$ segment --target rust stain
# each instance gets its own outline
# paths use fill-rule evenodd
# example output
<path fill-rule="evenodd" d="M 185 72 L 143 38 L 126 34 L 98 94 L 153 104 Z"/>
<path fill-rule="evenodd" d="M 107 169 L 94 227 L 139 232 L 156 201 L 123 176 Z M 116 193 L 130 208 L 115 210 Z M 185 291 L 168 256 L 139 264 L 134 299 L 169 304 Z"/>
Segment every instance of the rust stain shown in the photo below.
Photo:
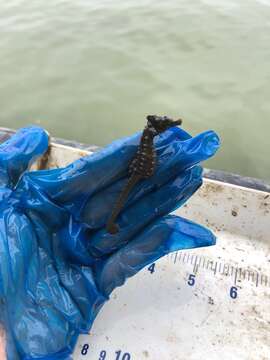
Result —
<path fill-rule="evenodd" d="M 265 195 L 267 196 L 260 196 L 259 199 L 259 209 L 264 211 L 266 210 L 270 210 L 270 200 L 269 195 Z"/>
<path fill-rule="evenodd" d="M 204 197 L 208 197 L 210 195 L 214 193 L 220 193 L 224 192 L 224 187 L 222 185 L 209 183 L 204 183 L 204 184 L 201 189 L 200 194 L 200 195 Z"/>
<path fill-rule="evenodd" d="M 145 358 L 148 358 L 149 357 L 149 353 L 146 349 L 144 352 L 143 350 L 143 354 Z"/>
<path fill-rule="evenodd" d="M 231 212 L 231 214 L 233 217 L 237 217 L 239 214 L 239 208 L 237 206 L 233 206 Z"/>
<path fill-rule="evenodd" d="M 87 152 L 83 151 L 78 151 L 79 158 L 80 157 L 85 157 L 89 155 Z"/>
<path fill-rule="evenodd" d="M 212 297 L 208 296 L 208 304 L 213 305 L 214 305 L 214 301 Z"/>
<path fill-rule="evenodd" d="M 48 168 L 48 164 L 51 154 L 51 145 L 49 145 L 47 150 L 45 154 L 40 158 L 38 167 L 40 168 L 38 169 L 46 169 Z"/>
<path fill-rule="evenodd" d="M 231 212 L 232 216 L 237 217 L 238 216 L 238 212 L 237 211 L 233 209 Z"/>

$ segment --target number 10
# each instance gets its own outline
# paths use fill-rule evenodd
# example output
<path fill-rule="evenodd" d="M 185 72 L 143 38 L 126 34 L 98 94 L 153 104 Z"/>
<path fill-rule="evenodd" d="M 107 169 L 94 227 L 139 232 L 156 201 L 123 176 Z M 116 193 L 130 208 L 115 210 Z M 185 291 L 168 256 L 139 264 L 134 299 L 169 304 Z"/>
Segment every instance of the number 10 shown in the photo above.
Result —
<path fill-rule="evenodd" d="M 120 350 L 116 352 L 116 359 L 114 360 L 131 360 L 131 357 L 129 353 L 124 353 L 122 357 L 120 357 L 121 355 L 121 350 Z"/>

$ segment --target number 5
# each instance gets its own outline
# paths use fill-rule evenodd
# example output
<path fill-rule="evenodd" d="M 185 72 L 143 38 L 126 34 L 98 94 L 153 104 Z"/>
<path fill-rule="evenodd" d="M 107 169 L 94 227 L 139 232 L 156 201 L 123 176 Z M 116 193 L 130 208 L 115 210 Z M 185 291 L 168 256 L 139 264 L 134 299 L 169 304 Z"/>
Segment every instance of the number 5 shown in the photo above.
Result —
<path fill-rule="evenodd" d="M 190 273 L 188 280 L 188 285 L 193 286 L 194 286 L 195 282 L 195 275 L 191 274 Z"/>

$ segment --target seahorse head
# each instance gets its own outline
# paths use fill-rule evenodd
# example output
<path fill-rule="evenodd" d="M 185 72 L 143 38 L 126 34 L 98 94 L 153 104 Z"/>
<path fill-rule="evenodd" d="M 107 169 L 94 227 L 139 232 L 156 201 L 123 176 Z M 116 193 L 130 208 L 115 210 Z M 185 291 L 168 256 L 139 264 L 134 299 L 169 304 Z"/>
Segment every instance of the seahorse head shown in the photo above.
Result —
<path fill-rule="evenodd" d="M 174 120 L 166 116 L 148 115 L 147 118 L 147 125 L 149 128 L 153 128 L 156 132 L 158 134 L 162 133 L 163 132 L 172 127 L 177 126 L 182 124 L 182 119 Z"/>

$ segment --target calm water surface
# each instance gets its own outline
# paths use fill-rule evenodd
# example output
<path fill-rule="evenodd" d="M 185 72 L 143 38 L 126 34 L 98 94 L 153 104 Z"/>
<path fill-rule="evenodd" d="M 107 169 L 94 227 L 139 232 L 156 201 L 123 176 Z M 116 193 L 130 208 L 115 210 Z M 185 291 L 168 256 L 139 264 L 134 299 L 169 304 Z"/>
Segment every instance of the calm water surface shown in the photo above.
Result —
<path fill-rule="evenodd" d="M 270 0 L 167 0 L 115 0 L 111 1 L 95 0 L 0 0 L 0 126 L 16 128 L 31 123 L 40 124 L 48 129 L 53 135 L 101 145 L 108 143 L 116 138 L 130 134 L 143 128 L 145 114 L 154 113 L 184 117 L 185 128 L 194 134 L 210 128 L 215 129 L 221 136 L 224 145 L 216 158 L 208 162 L 206 166 L 270 180 L 269 142 L 270 126 Z"/>

